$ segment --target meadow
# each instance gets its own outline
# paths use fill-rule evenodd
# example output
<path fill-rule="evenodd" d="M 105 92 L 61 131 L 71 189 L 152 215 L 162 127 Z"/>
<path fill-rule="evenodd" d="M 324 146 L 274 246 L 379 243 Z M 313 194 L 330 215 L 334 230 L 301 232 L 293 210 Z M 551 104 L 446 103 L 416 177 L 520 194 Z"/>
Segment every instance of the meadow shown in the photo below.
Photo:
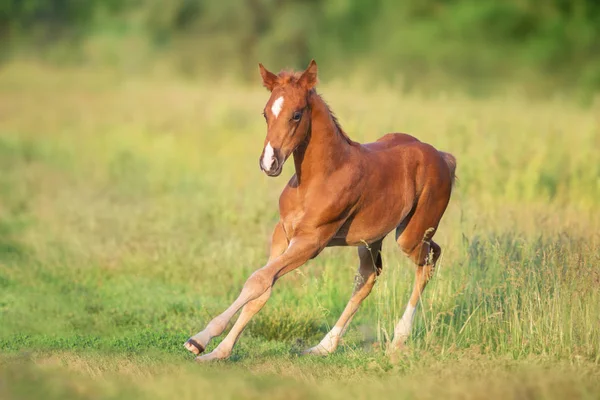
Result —
<path fill-rule="evenodd" d="M 358 262 L 355 248 L 326 249 L 319 257 L 278 282 L 270 301 L 246 330 L 229 361 L 198 366 L 181 344 L 233 301 L 247 276 L 266 262 L 270 233 L 278 218 L 277 197 L 294 169 L 290 163 L 278 179 L 267 178 L 257 167 L 265 133 L 262 109 L 268 98 L 257 73 L 255 86 L 242 86 L 226 81 L 209 83 L 160 75 L 132 78 L 108 71 L 46 67 L 15 61 L 0 70 L 0 399 L 43 398 L 272 399 L 421 398 L 598 398 L 600 394 L 600 102 L 584 108 L 564 97 L 532 101 L 516 93 L 476 99 L 449 93 L 433 95 L 405 94 L 383 87 L 325 80 L 319 89 L 352 139 L 371 142 L 389 131 L 408 132 L 458 158 L 458 182 L 436 237 L 444 252 L 434 278 L 426 290 L 406 350 L 390 359 L 384 349 L 407 302 L 414 270 L 390 236 L 383 244 L 383 274 L 356 316 L 338 352 L 328 358 L 300 357 L 301 350 L 317 343 L 336 320 L 350 296 Z"/>

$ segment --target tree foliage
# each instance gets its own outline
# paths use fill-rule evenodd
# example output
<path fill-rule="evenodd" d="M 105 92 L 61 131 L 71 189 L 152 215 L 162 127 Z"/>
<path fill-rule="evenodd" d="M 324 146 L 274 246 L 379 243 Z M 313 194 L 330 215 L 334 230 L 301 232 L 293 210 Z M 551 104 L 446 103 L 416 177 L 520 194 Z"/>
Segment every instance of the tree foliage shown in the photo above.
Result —
<path fill-rule="evenodd" d="M 593 0 L 515 0 L 493 1 L 461 0 L 325 0 L 172 0 L 167 2 L 156 0 L 1 0 L 0 5 L 0 34 L 4 42 L 37 44 L 72 39 L 83 41 L 90 36 L 121 27 L 121 34 L 131 34 L 132 28 L 148 42 L 150 48 L 160 51 L 176 47 L 200 56 L 192 58 L 193 62 L 215 67 L 225 63 L 239 71 L 246 70 L 258 60 L 276 65 L 303 66 L 311 57 L 341 69 L 367 67 L 383 78 L 402 74 L 407 82 L 427 76 L 467 77 L 471 80 L 513 76 L 525 70 L 551 78 L 563 86 L 573 85 L 590 90 L 600 87 L 600 2 Z"/>

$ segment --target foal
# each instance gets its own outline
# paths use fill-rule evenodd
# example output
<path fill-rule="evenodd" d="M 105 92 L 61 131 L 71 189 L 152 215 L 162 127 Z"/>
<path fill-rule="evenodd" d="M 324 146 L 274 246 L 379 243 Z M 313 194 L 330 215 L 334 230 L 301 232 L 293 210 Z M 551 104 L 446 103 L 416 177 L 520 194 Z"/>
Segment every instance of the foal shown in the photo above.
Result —
<path fill-rule="evenodd" d="M 197 355 L 202 353 L 212 338 L 222 334 L 230 320 L 242 308 L 239 317 L 226 337 L 212 352 L 196 358 L 201 361 L 227 358 L 247 323 L 266 303 L 276 280 L 315 257 L 327 246 L 358 246 L 359 278 L 348 304 L 336 324 L 317 346 L 307 349 L 304 354 L 326 355 L 334 351 L 360 304 L 369 294 L 382 267 L 381 248 L 384 237 L 395 228 L 397 244 L 417 266 L 413 291 L 403 316 L 395 327 L 392 348 L 400 347 L 409 336 L 417 304 L 441 253 L 440 246 L 431 240 L 449 201 L 455 175 L 456 161 L 452 154 L 441 152 L 407 134 L 388 134 L 373 143 L 362 145 L 351 140 L 342 129 L 324 101 L 314 90 L 317 80 L 317 64 L 312 61 L 303 73 L 280 72 L 277 76 L 259 64 L 264 86 L 272 93 L 264 110 L 267 133 L 259 163 L 262 170 L 269 176 L 278 176 L 287 158 L 292 154 L 296 171 L 281 194 L 279 202 L 280 219 L 273 232 L 269 259 L 265 266 L 255 271 L 247 280 L 238 298 L 221 314 L 184 344 L 187 349 Z"/>

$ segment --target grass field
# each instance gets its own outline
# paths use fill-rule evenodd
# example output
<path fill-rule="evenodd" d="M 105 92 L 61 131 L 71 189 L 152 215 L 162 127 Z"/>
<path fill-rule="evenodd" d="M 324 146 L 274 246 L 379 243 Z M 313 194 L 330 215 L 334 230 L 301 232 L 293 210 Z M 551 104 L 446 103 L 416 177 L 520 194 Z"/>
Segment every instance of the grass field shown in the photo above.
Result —
<path fill-rule="evenodd" d="M 11 64 L 0 72 L 0 399 L 35 398 L 215 398 L 345 399 L 350 398 L 598 398 L 600 394 L 600 104 L 582 110 L 564 98 L 532 103 L 517 95 L 475 100 L 447 94 L 434 97 L 406 96 L 383 89 L 349 89 L 347 85 L 325 82 L 320 90 L 353 140 L 371 141 L 390 131 L 405 131 L 457 156 L 459 181 L 436 237 L 444 252 L 435 277 L 425 292 L 408 349 L 393 361 L 384 354 L 385 345 L 406 305 L 413 278 L 412 266 L 389 237 L 383 244 L 384 271 L 370 297 L 363 304 L 337 353 L 327 358 L 299 357 L 300 350 L 317 343 L 339 316 L 350 295 L 357 262 L 356 249 L 332 248 L 279 282 L 270 301 L 245 332 L 230 361 L 198 366 L 181 345 L 235 298 L 247 276 L 266 261 L 270 233 L 277 219 L 277 196 L 293 170 L 288 164 L 280 178 L 270 180 L 257 168 L 265 131 L 261 110 L 268 97 L 259 82 L 251 88 L 158 78 L 123 79 L 117 75 L 83 70 L 49 70 L 26 64 Z"/>

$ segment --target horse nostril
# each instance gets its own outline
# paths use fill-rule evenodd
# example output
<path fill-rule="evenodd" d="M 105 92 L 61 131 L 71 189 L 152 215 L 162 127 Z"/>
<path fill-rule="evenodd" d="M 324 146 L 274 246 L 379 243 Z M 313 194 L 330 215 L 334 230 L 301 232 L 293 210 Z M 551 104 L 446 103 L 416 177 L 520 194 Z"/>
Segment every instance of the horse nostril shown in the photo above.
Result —
<path fill-rule="evenodd" d="M 273 157 L 271 163 L 270 171 L 271 170 L 277 170 L 278 166 L 278 161 L 276 157 Z"/>

